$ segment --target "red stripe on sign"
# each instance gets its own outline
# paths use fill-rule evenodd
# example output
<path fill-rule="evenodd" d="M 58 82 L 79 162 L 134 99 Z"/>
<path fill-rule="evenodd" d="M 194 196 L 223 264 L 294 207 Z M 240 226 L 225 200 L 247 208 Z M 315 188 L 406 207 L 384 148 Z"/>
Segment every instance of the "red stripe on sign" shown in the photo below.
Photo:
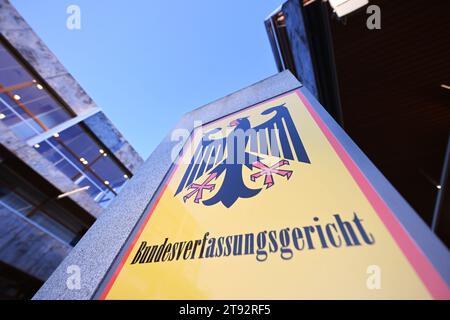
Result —
<path fill-rule="evenodd" d="M 116 279 L 120 273 L 122 269 L 137 241 L 147 224 L 159 202 L 166 189 L 174 174 L 177 170 L 181 160 L 179 160 L 171 173 L 162 189 L 159 193 L 154 203 L 146 217 L 144 221 L 141 225 L 132 242 L 128 248 L 125 254 L 122 258 L 114 273 L 108 282 L 107 286 L 104 290 L 99 299 L 102 300 L 106 299 L 106 297 L 111 289 Z"/>
<path fill-rule="evenodd" d="M 296 90 L 297 94 L 306 107 L 313 118 L 351 175 L 375 210 L 386 227 L 429 291 L 433 298 L 438 299 L 450 299 L 450 290 L 446 283 L 429 260 L 418 246 L 398 219 L 374 188 L 370 182 L 364 175 L 359 168 L 327 126 L 300 90 Z"/>

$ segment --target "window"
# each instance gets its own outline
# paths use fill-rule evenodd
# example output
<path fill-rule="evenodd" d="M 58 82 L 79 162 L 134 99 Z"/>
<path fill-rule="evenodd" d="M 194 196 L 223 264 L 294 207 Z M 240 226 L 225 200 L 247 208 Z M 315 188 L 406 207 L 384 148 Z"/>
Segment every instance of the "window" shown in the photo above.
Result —
<path fill-rule="evenodd" d="M 70 113 L 58 102 L 50 95 L 43 85 L 38 82 L 14 57 L 2 43 L 0 43 L 0 121 L 7 126 L 18 136 L 23 139 L 28 139 L 50 129 L 72 117 Z"/>
<path fill-rule="evenodd" d="M 88 227 L 74 215 L 59 204 L 56 199 L 50 198 L 45 194 L 33 186 L 17 173 L 4 164 L 0 164 L 0 208 L 6 210 L 23 218 L 37 225 L 52 236 L 68 244 L 74 245 L 79 238 Z"/>
<path fill-rule="evenodd" d="M 80 187 L 89 187 L 86 191 L 94 200 L 104 207 L 115 197 L 131 175 L 128 171 L 121 166 L 109 153 L 108 150 L 93 138 L 83 124 L 77 124 L 40 143 L 35 146 L 36 150 L 41 153 L 44 157 L 50 161 L 62 172 Z"/>
<path fill-rule="evenodd" d="M 87 192 L 93 199 L 104 207 L 114 198 L 131 175 L 127 170 L 108 154 L 108 150 L 93 138 L 83 124 L 76 124 L 50 138 L 36 143 L 34 147 L 38 151 L 76 184 L 81 187 L 88 187 Z M 4 44 L 0 42 L 0 121 L 7 126 L 20 138 L 27 140 L 47 131 L 69 120 L 72 116 L 14 57 L 7 49 Z M 18 206 L 20 201 L 10 194 L 10 201 L 16 201 Z M 44 216 L 40 216 L 43 224 Z"/>

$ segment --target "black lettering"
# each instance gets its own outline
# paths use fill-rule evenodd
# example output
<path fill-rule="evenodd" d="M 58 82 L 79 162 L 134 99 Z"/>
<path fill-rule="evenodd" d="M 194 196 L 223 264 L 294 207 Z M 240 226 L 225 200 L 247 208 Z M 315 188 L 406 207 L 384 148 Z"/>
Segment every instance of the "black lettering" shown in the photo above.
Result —
<path fill-rule="evenodd" d="M 249 234 L 245 234 L 245 255 L 250 254 L 254 254 L 254 237 L 253 233 L 247 233 Z"/>
<path fill-rule="evenodd" d="M 289 228 L 286 228 L 281 230 L 279 235 L 280 241 L 281 246 L 280 247 L 281 258 L 284 260 L 288 260 L 292 258 L 293 257 L 293 253 L 291 248 L 289 248 L 290 242 L 290 237 Z"/>
<path fill-rule="evenodd" d="M 357 227 L 363 239 L 367 244 L 371 245 L 375 243 L 375 240 L 372 234 L 367 234 L 361 222 L 364 220 L 360 219 L 359 219 L 356 213 L 354 213 L 354 217 L 353 221 Z"/>
<path fill-rule="evenodd" d="M 200 253 L 199 258 L 203 258 L 204 250 L 206 243 L 206 241 L 209 235 L 209 232 L 206 232 L 204 235 L 203 239 L 202 240 L 202 244 Z"/>
<path fill-rule="evenodd" d="M 154 262 L 159 262 L 161 258 L 163 252 L 165 248 L 166 244 L 168 240 L 168 238 L 165 238 L 165 240 L 163 244 L 161 245 L 160 246 L 157 253 L 156 252 L 156 256 Z"/>
<path fill-rule="evenodd" d="M 215 257 L 221 257 L 223 253 L 223 249 L 224 239 L 225 241 L 224 237 L 219 237 L 217 243 L 217 249 L 215 255 Z"/>
<path fill-rule="evenodd" d="M 322 228 L 318 223 L 317 225 L 315 226 L 321 242 L 322 246 L 322 248 L 328 248 L 328 245 L 325 238 L 323 233 Z M 314 217 L 313 220 L 316 222 L 320 221 L 318 217 Z"/>
<path fill-rule="evenodd" d="M 257 261 L 262 262 L 266 260 L 268 255 L 267 256 L 267 251 L 265 250 L 266 244 L 266 235 L 267 231 L 262 231 L 264 232 L 259 232 L 257 236 L 257 248 L 256 257 Z"/>
<path fill-rule="evenodd" d="M 233 245 L 233 255 L 237 256 L 242 254 L 242 235 L 234 235 L 233 240 L 234 238 Z"/>
<path fill-rule="evenodd" d="M 277 252 L 278 248 L 277 236 L 276 231 L 272 231 L 274 230 L 270 231 L 269 231 L 268 235 L 269 239 L 269 251 L 270 253 L 274 253 Z"/>
<path fill-rule="evenodd" d="M 304 242 L 303 235 L 300 229 L 301 228 L 294 228 L 292 231 L 292 235 L 294 247 L 298 250 L 303 250 L 304 246 Z M 301 240 L 301 245 L 299 244 L 299 240 Z"/>
<path fill-rule="evenodd" d="M 208 246 L 206 250 L 205 258 L 209 258 L 214 257 L 214 252 L 216 240 L 215 238 L 210 238 L 208 242 Z"/>
<path fill-rule="evenodd" d="M 307 242 L 308 246 L 308 249 L 315 249 L 314 246 L 313 241 L 312 243 L 311 233 L 315 233 L 313 232 L 315 231 L 313 226 L 307 226 L 302 229 L 304 229 Z"/>
<path fill-rule="evenodd" d="M 176 258 L 176 260 L 179 260 L 180 257 L 186 243 L 186 241 L 182 241 L 184 242 L 180 242 L 179 245 L 178 252 Z"/>
<path fill-rule="evenodd" d="M 334 223 L 328 223 L 326 226 L 326 231 L 328 238 L 330 242 L 334 247 L 338 248 L 341 246 L 342 242 L 341 238 L 340 237 L 338 233 L 337 236 L 337 237 L 339 241 L 338 244 L 336 242 L 332 232 L 331 227 L 335 230 L 336 234 L 337 233 L 337 229 Z"/>
<path fill-rule="evenodd" d="M 342 220 L 339 214 L 335 214 L 334 216 L 338 225 L 339 228 L 343 236 L 347 246 L 360 245 L 359 239 L 357 237 L 350 223 L 351 222 L 343 221 Z"/>
<path fill-rule="evenodd" d="M 172 244 L 169 243 L 166 247 L 162 256 L 162 260 L 163 262 L 167 260 L 167 255 L 171 250 Z"/>
<path fill-rule="evenodd" d="M 178 241 L 177 243 L 174 243 L 172 247 L 172 251 L 170 257 L 169 256 L 168 260 L 171 261 L 176 257 L 176 253 L 179 246 L 179 245 Z"/>
<path fill-rule="evenodd" d="M 189 259 L 193 259 L 195 258 L 195 254 L 197 246 L 200 245 L 201 245 L 202 241 L 203 240 L 195 240 L 195 242 L 194 247 L 192 251 L 191 258 Z"/>
<path fill-rule="evenodd" d="M 231 236 L 227 236 L 225 240 L 226 242 L 226 249 L 224 253 L 225 258 L 226 257 L 229 256 L 232 252 L 232 241 L 233 237 Z"/>
<path fill-rule="evenodd" d="M 143 251 L 145 248 L 147 244 L 147 242 L 146 241 L 142 241 L 142 242 L 132 261 L 131 264 L 134 264 L 141 258 Z"/>
<path fill-rule="evenodd" d="M 187 260 L 193 245 L 193 241 L 188 241 L 185 247 L 184 253 L 183 255 L 183 259 L 186 260 Z"/>
<path fill-rule="evenodd" d="M 145 262 L 146 263 L 148 263 L 153 262 L 153 258 L 154 258 L 158 249 L 158 245 L 153 245 L 155 246 L 152 246 L 149 254 Z"/>

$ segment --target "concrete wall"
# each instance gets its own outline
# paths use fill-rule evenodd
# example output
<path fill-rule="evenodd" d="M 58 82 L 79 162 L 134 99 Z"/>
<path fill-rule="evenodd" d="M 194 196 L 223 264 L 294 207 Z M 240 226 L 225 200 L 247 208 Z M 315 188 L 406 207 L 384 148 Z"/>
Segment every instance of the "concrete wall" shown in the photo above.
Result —
<path fill-rule="evenodd" d="M 143 160 L 135 150 L 131 146 L 120 133 L 118 130 L 106 116 L 103 112 L 99 112 L 94 115 L 86 119 L 84 122 L 92 131 L 127 168 L 134 174 L 142 164 Z"/>

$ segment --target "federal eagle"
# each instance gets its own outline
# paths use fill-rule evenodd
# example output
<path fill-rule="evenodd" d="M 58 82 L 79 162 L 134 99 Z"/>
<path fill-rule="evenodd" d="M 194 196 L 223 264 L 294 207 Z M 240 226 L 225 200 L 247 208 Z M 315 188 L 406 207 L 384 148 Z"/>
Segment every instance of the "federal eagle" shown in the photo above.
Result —
<path fill-rule="evenodd" d="M 280 167 L 289 165 L 289 160 L 310 163 L 310 161 L 299 134 L 287 108 L 283 104 L 271 107 L 260 113 L 264 116 L 273 115 L 269 120 L 252 128 L 248 117 L 237 118 L 229 123 L 228 129 L 233 129 L 226 136 L 216 137 L 222 130 L 218 128 L 209 131 L 204 134 L 190 161 L 188 166 L 176 191 L 175 196 L 186 190 L 182 200 L 186 201 L 195 195 L 194 202 L 210 206 L 220 202 L 229 209 L 239 198 L 249 198 L 258 194 L 262 188 L 250 188 L 245 185 L 243 178 L 243 165 L 251 170 L 256 167 L 260 171 L 249 176 L 252 182 L 264 175 L 264 185 L 268 188 L 274 185 L 273 173 L 288 178 L 293 174 L 291 170 L 280 169 Z M 222 184 L 216 194 L 211 198 L 203 200 L 205 191 L 211 192 L 217 186 L 212 182 L 224 175 Z M 262 161 L 269 156 L 281 158 L 276 164 L 269 166 Z"/>

